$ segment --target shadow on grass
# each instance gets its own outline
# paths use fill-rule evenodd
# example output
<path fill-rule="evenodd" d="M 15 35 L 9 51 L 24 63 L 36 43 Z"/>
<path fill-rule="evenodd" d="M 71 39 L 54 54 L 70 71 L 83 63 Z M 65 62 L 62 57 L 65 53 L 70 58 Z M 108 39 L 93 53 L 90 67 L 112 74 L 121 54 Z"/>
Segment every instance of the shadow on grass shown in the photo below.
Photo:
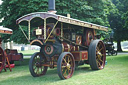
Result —
<path fill-rule="evenodd" d="M 49 68 L 46 74 L 46 75 L 38 77 L 32 77 L 28 69 L 29 69 L 28 65 L 29 63 L 29 59 L 25 59 L 22 64 L 21 66 L 20 63 L 18 61 L 16 62 L 15 63 L 16 66 L 12 72 L 15 72 L 10 75 L 14 74 L 12 75 L 17 75 L 16 77 L 12 76 L 10 77 L 12 78 L 7 78 L 7 79 L 0 82 L 1 84 L 2 85 L 6 85 L 11 84 L 9 85 L 14 85 L 18 83 L 22 85 L 35 85 L 39 84 L 37 85 L 43 84 L 43 85 L 47 84 L 47 85 L 51 83 L 58 82 L 62 81 L 61 80 L 58 75 L 57 70 L 57 68 L 51 69 Z M 73 76 L 76 76 L 80 74 L 81 73 L 82 73 L 86 74 L 90 72 L 95 72 L 92 70 L 91 69 L 89 65 L 81 65 L 83 66 L 78 66 L 76 70 L 74 72 Z M 73 78 L 74 77 L 70 78 L 73 79 Z M 70 81 L 70 79 L 67 80 Z"/>
<path fill-rule="evenodd" d="M 2 85 L 8 85 L 6 84 L 14 85 L 18 83 L 20 84 L 21 83 L 23 85 L 42 85 L 40 84 L 44 85 L 47 84 L 47 85 L 51 83 L 63 81 L 59 78 L 57 71 L 57 68 L 53 69 L 48 69 L 47 73 L 46 74 L 46 75 L 39 77 L 32 77 L 30 73 L 28 71 L 27 74 L 25 72 L 23 75 L 19 75 L 18 77 L 13 78 L 9 78 L 6 80 L 0 82 Z M 76 69 L 73 75 L 74 76 L 79 75 L 79 73 L 83 73 L 94 72 L 88 67 L 78 67 L 77 71 Z M 73 79 L 73 78 L 74 77 L 70 78 Z M 69 78 L 68 81 L 70 81 Z M 64 82 L 66 82 L 65 80 Z"/>
<path fill-rule="evenodd" d="M 32 77 L 28 69 L 28 67 L 29 59 L 25 59 L 23 64 L 22 64 L 20 68 L 19 63 L 18 61 L 18 66 L 16 63 L 16 66 L 13 71 L 9 73 L 8 71 L 6 76 L 5 74 L 6 74 L 4 71 L 0 76 L 0 78 L 2 74 L 4 77 L 5 75 L 6 79 L 2 79 L 4 80 L 0 81 L 0 85 L 18 85 L 16 84 L 23 85 L 48 85 L 52 84 L 53 85 L 57 85 L 55 84 L 60 85 L 61 83 L 65 83 L 62 85 L 66 85 L 64 84 L 68 85 L 67 82 L 70 83 L 71 81 L 75 81 L 77 78 L 81 78 L 81 75 L 86 74 L 87 74 L 87 75 L 91 73 L 89 72 L 95 73 L 95 70 L 91 70 L 90 66 L 88 65 L 83 65 L 78 67 L 75 71 L 72 78 L 69 79 L 65 81 L 66 80 L 62 81 L 59 77 L 57 72 L 57 68 L 52 69 L 48 69 L 47 73 L 46 74 L 46 75 L 39 77 Z M 119 64 L 121 66 L 126 64 L 127 66 L 128 64 L 128 56 L 124 55 L 126 56 L 122 55 L 124 56 L 114 56 L 106 58 L 108 59 L 108 64 L 107 69 L 110 70 L 109 72 L 113 71 L 111 72 L 115 73 L 115 69 L 114 71 L 110 68 L 113 67 L 115 65 L 116 70 L 118 67 L 117 65 Z M 100 76 L 103 74 L 104 76 L 104 72 L 107 71 L 106 69 L 105 71 L 104 70 Z M 118 71 L 119 69 L 119 74 L 122 72 L 122 73 L 125 71 L 122 71 L 120 72 L 119 68 Z M 108 73 L 108 75 L 112 75 L 110 74 Z M 100 74 L 98 73 L 97 73 L 98 75 Z M 90 78 L 89 76 L 88 78 Z M 112 78 L 114 78 L 113 76 Z M 108 79 L 107 77 L 106 79 Z M 121 64 L 122 63 L 124 64 Z M 86 78 L 86 75 L 85 76 Z"/>
<path fill-rule="evenodd" d="M 14 61 L 15 66 L 22 66 L 29 65 L 29 60 L 31 59 L 28 58 L 26 59 L 25 59 L 22 61 Z"/>
<path fill-rule="evenodd" d="M 19 76 L 14 78 L 9 78 L 9 79 L 5 80 L 4 81 L 0 82 L 2 85 L 10 84 L 10 85 L 16 85 L 16 83 L 19 83 L 21 85 L 22 84 L 22 85 L 41 85 L 40 83 L 42 83 L 43 85 L 47 83 L 52 83 L 52 82 L 60 81 L 59 77 L 56 76 L 56 75 L 53 75 L 53 74 L 49 76 L 49 74 L 48 75 L 45 75 L 40 77 L 32 77 L 30 74 L 24 75 L 23 76 Z M 53 75 L 53 76 L 52 75 Z"/>
<path fill-rule="evenodd" d="M 75 69 L 75 74 L 73 75 L 79 75 L 80 73 L 84 74 L 88 74 L 88 73 L 97 71 L 99 70 L 92 70 L 90 66 L 91 65 L 85 65 L 87 64 L 79 66 Z"/>

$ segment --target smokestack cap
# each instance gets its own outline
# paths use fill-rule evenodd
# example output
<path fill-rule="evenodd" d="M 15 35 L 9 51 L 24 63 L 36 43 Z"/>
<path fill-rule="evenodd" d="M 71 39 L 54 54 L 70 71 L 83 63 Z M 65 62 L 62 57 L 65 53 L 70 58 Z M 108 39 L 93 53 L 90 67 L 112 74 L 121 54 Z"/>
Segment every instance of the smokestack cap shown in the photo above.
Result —
<path fill-rule="evenodd" d="M 48 0 L 48 11 L 55 11 L 55 0 Z"/>
<path fill-rule="evenodd" d="M 54 14 L 58 11 L 55 10 L 55 0 L 48 0 L 48 13 L 50 13 Z"/>

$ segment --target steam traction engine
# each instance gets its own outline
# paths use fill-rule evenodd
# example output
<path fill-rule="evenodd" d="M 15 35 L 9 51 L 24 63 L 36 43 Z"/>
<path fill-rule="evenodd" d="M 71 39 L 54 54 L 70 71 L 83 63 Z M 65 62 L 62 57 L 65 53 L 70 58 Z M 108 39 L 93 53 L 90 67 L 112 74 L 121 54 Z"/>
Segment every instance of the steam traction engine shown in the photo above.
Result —
<path fill-rule="evenodd" d="M 1 35 L 4 34 L 12 34 L 14 32 L 12 30 L 7 28 L 2 28 L 4 27 L 0 26 L 0 72 L 4 69 L 6 72 L 6 61 L 11 72 L 10 62 L 9 64 L 9 62 L 6 51 L 5 52 L 2 48 L 2 40 Z"/>
<path fill-rule="evenodd" d="M 106 55 L 104 43 L 101 40 L 97 39 L 96 38 L 96 30 L 100 30 L 107 31 L 107 27 L 102 26 L 86 22 L 75 19 L 72 19 L 72 18 L 59 15 L 55 14 L 51 11 L 47 12 L 37 12 L 26 15 L 17 19 L 17 23 L 25 36 L 27 38 L 31 45 L 36 45 L 41 47 L 40 52 L 34 53 L 31 58 L 29 64 L 29 68 L 30 72 L 33 77 L 36 77 L 44 75 L 47 71 L 48 67 L 52 68 L 57 67 L 58 74 L 61 79 L 66 79 L 70 78 L 73 74 L 75 68 L 75 64 L 81 63 L 86 64 L 84 63 L 90 64 L 91 68 L 94 70 L 96 70 L 103 69 L 105 65 Z M 23 26 L 28 26 L 28 38 L 25 32 L 23 31 L 22 27 L 25 27 Z M 33 36 L 32 38 L 29 36 Z"/>

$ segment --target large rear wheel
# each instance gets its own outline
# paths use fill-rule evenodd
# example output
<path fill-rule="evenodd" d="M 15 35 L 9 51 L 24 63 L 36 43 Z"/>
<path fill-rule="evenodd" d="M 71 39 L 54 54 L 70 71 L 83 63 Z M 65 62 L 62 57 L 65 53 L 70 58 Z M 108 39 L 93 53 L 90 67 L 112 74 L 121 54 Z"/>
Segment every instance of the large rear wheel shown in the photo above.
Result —
<path fill-rule="evenodd" d="M 105 65 L 106 57 L 106 49 L 104 43 L 100 40 L 93 40 L 90 45 L 89 48 L 89 63 L 92 69 L 95 70 L 103 69 Z"/>
<path fill-rule="evenodd" d="M 32 76 L 35 77 L 41 76 L 46 74 L 47 70 L 48 67 L 42 65 L 45 63 L 46 63 L 47 60 L 45 56 L 39 52 L 35 53 L 34 53 L 31 58 L 29 62 L 29 69 Z"/>
<path fill-rule="evenodd" d="M 58 61 L 57 62 L 57 68 L 58 74 L 61 79 L 67 79 L 71 77 L 72 77 L 72 76 L 74 72 L 75 67 L 75 63 L 73 55 L 69 52 L 63 52 L 59 57 Z"/>

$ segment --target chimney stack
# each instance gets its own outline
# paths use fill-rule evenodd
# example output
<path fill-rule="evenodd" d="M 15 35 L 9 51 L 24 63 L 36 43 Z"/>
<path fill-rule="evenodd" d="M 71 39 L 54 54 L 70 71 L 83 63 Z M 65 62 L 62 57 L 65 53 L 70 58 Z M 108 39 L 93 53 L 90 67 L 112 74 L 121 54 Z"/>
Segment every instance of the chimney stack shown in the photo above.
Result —
<path fill-rule="evenodd" d="M 54 13 L 54 15 L 57 11 L 55 9 L 55 0 L 48 0 L 48 12 L 50 13 Z"/>

